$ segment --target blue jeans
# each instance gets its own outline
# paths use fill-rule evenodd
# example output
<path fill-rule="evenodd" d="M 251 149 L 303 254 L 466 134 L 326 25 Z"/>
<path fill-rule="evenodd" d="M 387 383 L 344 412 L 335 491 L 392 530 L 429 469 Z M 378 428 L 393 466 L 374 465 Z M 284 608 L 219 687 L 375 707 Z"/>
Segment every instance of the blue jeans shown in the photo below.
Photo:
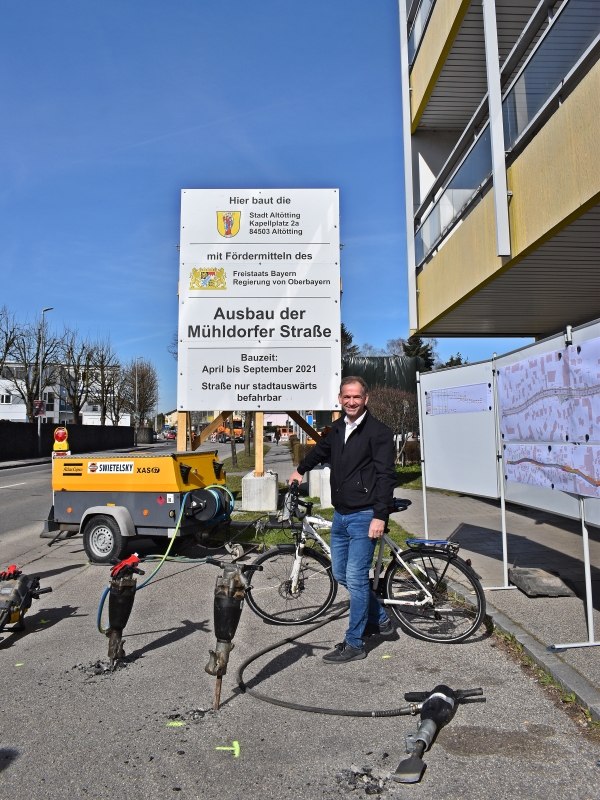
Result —
<path fill-rule="evenodd" d="M 352 647 L 361 648 L 363 644 L 362 637 L 367 621 L 376 624 L 386 622 L 387 616 L 370 587 L 369 576 L 377 540 L 368 537 L 369 528 L 373 515 L 372 509 L 344 515 L 335 510 L 330 541 L 333 577 L 347 589 L 350 595 L 350 604 L 349 625 L 345 637 L 347 643 Z"/>

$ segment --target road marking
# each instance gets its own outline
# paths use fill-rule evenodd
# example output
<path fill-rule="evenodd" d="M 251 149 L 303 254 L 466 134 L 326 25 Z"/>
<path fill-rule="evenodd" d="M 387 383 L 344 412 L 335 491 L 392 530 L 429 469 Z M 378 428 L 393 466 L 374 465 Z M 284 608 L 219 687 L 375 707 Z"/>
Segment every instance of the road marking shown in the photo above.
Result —
<path fill-rule="evenodd" d="M 215 748 L 216 750 L 227 751 L 233 751 L 234 757 L 238 758 L 240 754 L 240 746 L 238 741 L 233 741 L 231 747 L 219 746 Z"/>
<path fill-rule="evenodd" d="M 20 667 L 24 665 L 24 663 L 17 663 L 13 666 L 18 667 Z"/>
<path fill-rule="evenodd" d="M 5 486 L 1 486 L 0 489 L 3 489 L 12 488 L 17 486 L 26 485 L 26 482 L 20 482 L 22 483 L 18 483 L 10 485 Z"/>
<path fill-rule="evenodd" d="M 167 722 L 167 727 L 177 727 L 184 726 L 186 722 L 180 721 L 171 721 Z"/>
<path fill-rule="evenodd" d="M 382 655 L 382 659 L 387 659 L 391 658 L 391 655 L 389 655 L 385 654 L 387 655 Z"/>

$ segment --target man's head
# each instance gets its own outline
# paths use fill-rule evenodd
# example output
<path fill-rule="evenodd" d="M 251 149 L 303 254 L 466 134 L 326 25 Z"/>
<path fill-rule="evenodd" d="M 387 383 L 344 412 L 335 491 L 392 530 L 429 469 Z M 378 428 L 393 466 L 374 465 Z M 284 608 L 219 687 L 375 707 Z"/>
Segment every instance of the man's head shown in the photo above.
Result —
<path fill-rule="evenodd" d="M 364 413 L 368 400 L 368 387 L 365 381 L 361 377 L 353 376 L 348 376 L 342 380 L 340 387 L 339 401 L 349 421 L 353 422 Z"/>

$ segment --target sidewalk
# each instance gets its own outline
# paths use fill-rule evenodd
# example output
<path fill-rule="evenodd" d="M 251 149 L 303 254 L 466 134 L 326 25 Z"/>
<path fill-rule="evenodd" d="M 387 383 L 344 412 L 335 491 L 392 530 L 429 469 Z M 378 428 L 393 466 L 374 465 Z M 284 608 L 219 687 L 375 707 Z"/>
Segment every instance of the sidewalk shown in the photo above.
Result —
<path fill-rule="evenodd" d="M 580 523 L 543 512 L 509 504 L 507 508 L 508 556 L 509 566 L 531 566 L 558 573 L 564 582 L 577 593 L 577 597 L 530 598 L 517 589 L 486 592 L 488 611 L 498 627 L 514 634 L 533 658 L 552 673 L 570 691 L 575 691 L 579 699 L 600 717 L 600 648 L 582 648 L 557 654 L 548 653 L 545 648 L 551 644 L 587 641 L 583 554 Z M 500 502 L 429 491 L 427 495 L 429 538 L 452 538 L 461 544 L 460 556 L 471 559 L 484 587 L 503 585 Z M 393 515 L 394 519 L 414 536 L 423 537 L 423 504 L 421 491 L 397 489 L 394 495 L 410 499 L 412 504 L 406 511 Z M 600 633 L 600 530 L 589 526 L 589 531 L 594 601 L 594 622 L 597 640 Z"/>
<path fill-rule="evenodd" d="M 296 470 L 292 460 L 292 456 L 287 443 L 277 445 L 271 442 L 269 451 L 264 458 L 264 471 L 271 470 L 277 474 L 279 483 L 287 483 L 290 475 Z"/>

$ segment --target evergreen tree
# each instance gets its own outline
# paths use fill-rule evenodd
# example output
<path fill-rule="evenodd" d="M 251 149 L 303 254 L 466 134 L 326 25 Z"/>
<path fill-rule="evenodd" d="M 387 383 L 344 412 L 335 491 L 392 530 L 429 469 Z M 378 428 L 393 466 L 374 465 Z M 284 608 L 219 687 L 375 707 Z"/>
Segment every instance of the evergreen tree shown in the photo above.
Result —
<path fill-rule="evenodd" d="M 434 349 L 434 342 L 430 340 L 425 340 L 416 334 L 412 334 L 403 344 L 404 355 L 411 357 L 420 357 L 424 363 L 422 371 L 424 372 L 432 370 L 436 361 L 436 355 Z"/>
<path fill-rule="evenodd" d="M 354 338 L 350 331 L 347 328 L 343 322 L 341 325 L 341 344 L 342 358 L 349 357 L 355 357 L 359 355 L 359 347 L 352 343 Z"/>
<path fill-rule="evenodd" d="M 468 363 L 468 358 L 463 358 L 459 351 L 456 355 L 451 355 L 447 361 L 440 366 L 445 367 L 451 367 L 463 365 Z"/>

